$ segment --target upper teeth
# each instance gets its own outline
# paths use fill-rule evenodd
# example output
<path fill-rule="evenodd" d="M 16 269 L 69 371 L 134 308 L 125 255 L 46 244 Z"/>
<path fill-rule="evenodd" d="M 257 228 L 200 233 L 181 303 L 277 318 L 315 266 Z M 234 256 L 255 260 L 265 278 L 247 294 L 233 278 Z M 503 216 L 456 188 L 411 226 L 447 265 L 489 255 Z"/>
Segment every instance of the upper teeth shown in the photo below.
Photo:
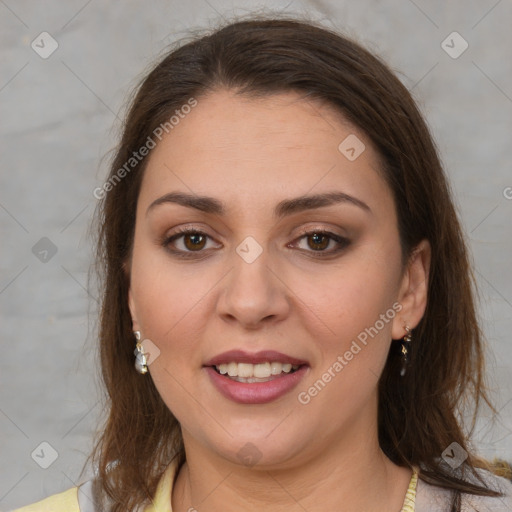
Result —
<path fill-rule="evenodd" d="M 268 362 L 256 364 L 229 362 L 224 364 L 216 365 L 217 370 L 222 374 L 227 374 L 232 377 L 244 377 L 251 378 L 249 377 L 264 378 L 269 377 L 272 375 L 278 375 L 282 372 L 288 373 L 299 368 L 299 365 L 293 365 L 289 363 L 282 364 L 278 362 Z"/>

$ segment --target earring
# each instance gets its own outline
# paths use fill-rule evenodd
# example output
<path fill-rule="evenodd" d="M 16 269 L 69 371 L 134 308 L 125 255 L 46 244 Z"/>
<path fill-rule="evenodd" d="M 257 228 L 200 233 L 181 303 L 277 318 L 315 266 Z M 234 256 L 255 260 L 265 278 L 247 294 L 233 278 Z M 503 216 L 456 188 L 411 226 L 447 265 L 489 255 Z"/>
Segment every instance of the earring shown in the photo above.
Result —
<path fill-rule="evenodd" d="M 405 375 L 407 367 L 409 363 L 409 355 L 410 345 L 412 338 L 411 329 L 407 326 L 405 326 L 406 334 L 403 339 L 401 349 L 402 354 L 401 367 L 400 374 L 402 378 Z"/>
<path fill-rule="evenodd" d="M 137 341 L 136 346 L 134 353 L 136 357 L 135 362 L 135 368 L 140 374 L 144 374 L 148 372 L 147 359 L 143 349 L 142 343 L 140 342 L 141 336 L 140 331 L 134 331 L 134 335 Z"/>

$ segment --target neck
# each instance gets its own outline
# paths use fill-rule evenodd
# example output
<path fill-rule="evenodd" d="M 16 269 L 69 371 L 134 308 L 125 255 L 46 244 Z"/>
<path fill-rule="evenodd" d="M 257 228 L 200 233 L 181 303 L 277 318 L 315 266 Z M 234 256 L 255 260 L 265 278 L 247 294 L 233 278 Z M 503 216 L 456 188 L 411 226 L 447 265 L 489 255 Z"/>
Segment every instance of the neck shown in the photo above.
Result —
<path fill-rule="evenodd" d="M 353 435 L 345 436 L 336 443 L 327 443 L 324 451 L 317 451 L 315 455 L 294 464 L 288 463 L 278 469 L 241 466 L 207 450 L 184 435 L 185 446 L 187 450 L 187 460 L 180 470 L 172 496 L 172 512 L 188 512 L 201 509 L 213 512 L 224 512 L 229 504 L 229 510 L 280 512 L 292 510 L 332 510 L 378 512 L 385 510 L 400 511 L 411 476 L 411 470 L 394 465 L 380 449 L 376 433 L 370 437 L 363 429 L 356 430 Z"/>

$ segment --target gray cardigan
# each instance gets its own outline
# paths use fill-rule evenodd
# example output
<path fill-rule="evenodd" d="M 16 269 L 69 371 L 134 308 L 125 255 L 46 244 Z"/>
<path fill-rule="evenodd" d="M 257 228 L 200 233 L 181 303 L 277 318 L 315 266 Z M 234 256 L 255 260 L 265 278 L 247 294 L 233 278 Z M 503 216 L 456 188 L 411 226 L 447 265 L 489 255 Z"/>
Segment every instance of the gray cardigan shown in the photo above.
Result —
<path fill-rule="evenodd" d="M 512 512 L 512 482 L 504 478 L 496 476 L 489 472 L 481 469 L 477 469 L 478 473 L 482 476 L 488 487 L 506 494 L 502 497 L 485 497 L 466 494 L 462 494 L 461 507 L 461 512 Z M 450 512 L 451 495 L 451 491 L 446 490 L 426 483 L 418 479 L 417 483 L 416 496 L 415 512 Z"/>

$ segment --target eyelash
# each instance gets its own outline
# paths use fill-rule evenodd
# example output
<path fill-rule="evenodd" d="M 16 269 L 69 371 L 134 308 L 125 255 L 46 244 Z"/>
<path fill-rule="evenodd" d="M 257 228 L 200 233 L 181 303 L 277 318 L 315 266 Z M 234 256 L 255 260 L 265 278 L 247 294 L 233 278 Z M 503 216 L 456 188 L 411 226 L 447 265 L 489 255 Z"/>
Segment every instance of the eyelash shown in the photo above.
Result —
<path fill-rule="evenodd" d="M 209 235 L 197 229 L 191 228 L 180 228 L 177 232 L 168 237 L 166 237 L 161 241 L 161 245 L 175 256 L 183 258 L 196 258 L 205 250 L 191 251 L 187 251 L 172 249 L 169 247 L 172 242 L 187 235 L 199 235 L 211 238 Z M 316 251 L 312 250 L 305 250 L 305 252 L 314 253 L 317 257 L 324 258 L 339 253 L 349 246 L 351 242 L 346 238 L 328 231 L 320 229 L 314 230 L 303 231 L 296 240 L 300 240 L 304 238 L 315 234 L 327 237 L 339 244 L 338 248 L 329 251 L 321 250 Z"/>

